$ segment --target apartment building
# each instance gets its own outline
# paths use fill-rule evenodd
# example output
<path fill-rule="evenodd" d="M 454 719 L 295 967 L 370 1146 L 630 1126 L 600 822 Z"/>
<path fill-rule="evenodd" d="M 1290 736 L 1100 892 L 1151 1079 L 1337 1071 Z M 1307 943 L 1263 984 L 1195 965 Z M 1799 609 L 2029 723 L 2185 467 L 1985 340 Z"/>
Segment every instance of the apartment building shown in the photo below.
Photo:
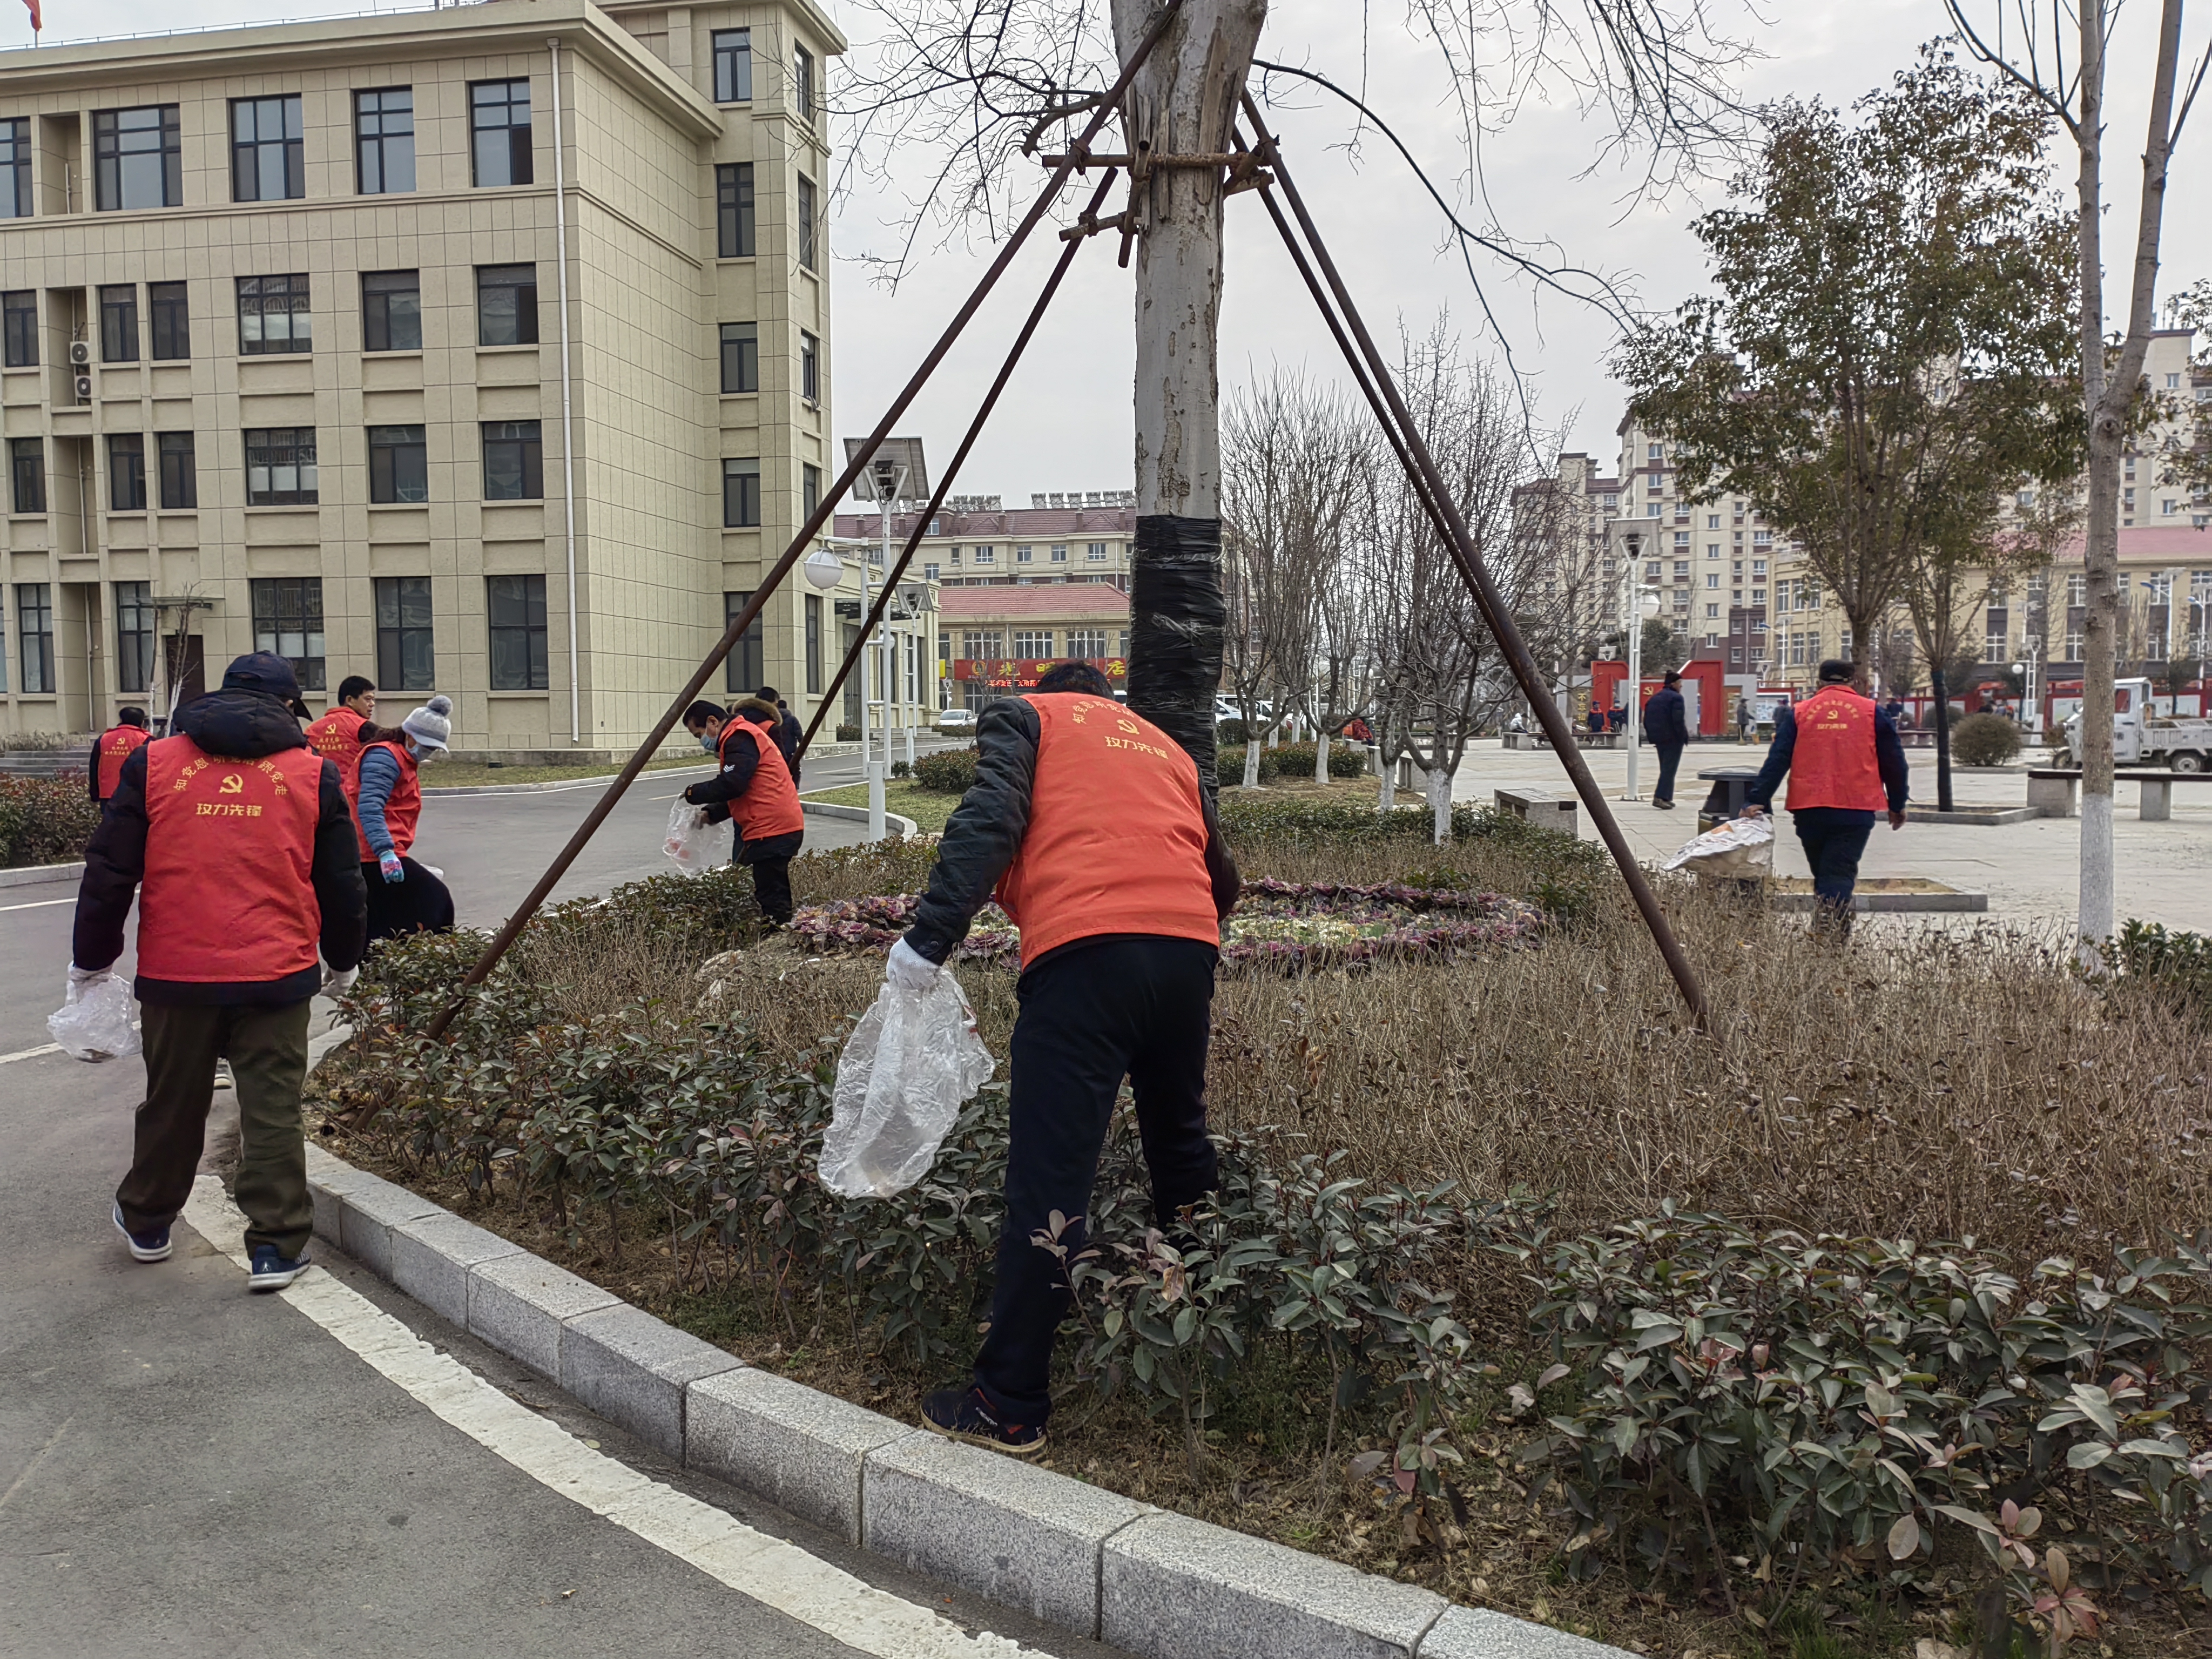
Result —
<path fill-rule="evenodd" d="M 827 455 L 830 337 L 822 191 L 830 162 L 820 69 L 845 43 L 813 0 L 722 5 L 496 0 L 447 10 L 244 28 L 0 53 L 0 415 L 9 470 L 2 726 L 76 731 L 105 725 L 119 705 L 193 695 L 234 654 L 259 647 L 288 656 L 318 707 L 348 672 L 368 672 L 398 705 L 436 690 L 454 697 L 457 749 L 517 752 L 621 750 L 640 738 L 818 499 Z M 804 711 L 825 682 L 830 595 L 790 584 L 729 665 L 729 690 L 772 680 Z"/>
<path fill-rule="evenodd" d="M 1123 490 L 1034 494 L 1030 508 L 1006 508 L 999 495 L 950 496 L 933 520 L 915 554 L 915 567 L 948 590 L 966 586 L 1107 583 L 1125 592 L 1129 584 L 1134 537 L 1134 492 Z M 837 516 L 836 531 L 840 537 L 872 538 L 882 534 L 881 514 L 858 513 Z M 895 550 L 912 534 L 917 514 L 896 514 L 890 523 Z"/>
<path fill-rule="evenodd" d="M 1079 659 L 1094 662 L 1118 688 L 1125 684 L 1130 636 L 1130 602 L 1121 586 L 1103 583 L 949 586 L 939 591 L 940 675 L 950 705 L 975 708 L 1035 684 L 1039 673 L 1056 661 Z"/>
<path fill-rule="evenodd" d="M 1553 476 L 1517 486 L 1512 496 L 1512 523 L 1516 548 L 1516 576 L 1524 593 L 1523 608 L 1569 656 L 1586 659 L 1620 626 L 1622 600 L 1622 553 L 1609 537 L 1608 524 L 1621 513 L 1621 480 L 1605 475 L 1587 453 L 1562 453 Z"/>

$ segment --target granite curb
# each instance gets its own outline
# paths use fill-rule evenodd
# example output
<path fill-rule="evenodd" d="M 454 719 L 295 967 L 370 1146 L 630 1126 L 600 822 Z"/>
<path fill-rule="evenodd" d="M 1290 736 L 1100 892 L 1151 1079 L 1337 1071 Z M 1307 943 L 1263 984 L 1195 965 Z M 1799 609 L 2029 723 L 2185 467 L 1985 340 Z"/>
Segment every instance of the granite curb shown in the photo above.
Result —
<path fill-rule="evenodd" d="M 21 866 L 0 870 L 0 889 L 81 878 L 86 866 L 82 860 L 71 863 L 56 865 Z"/>
<path fill-rule="evenodd" d="M 803 811 L 838 821 L 866 823 L 870 815 L 866 808 L 812 800 L 801 794 Z M 884 814 L 887 830 L 900 840 L 912 840 L 919 832 L 918 823 L 911 817 L 887 811 Z"/>
<path fill-rule="evenodd" d="M 1623 1650 L 1494 1612 L 1455 1606 L 1432 1592 L 1146 1504 L 1080 1480 L 933 1434 L 757 1369 L 310 1142 L 307 1164 L 318 1236 L 603 1416 L 697 1471 L 726 1481 L 886 1559 L 1146 1659 L 1628 1659 Z M 316 1042 L 323 1054 L 345 1037 L 341 1029 Z"/>

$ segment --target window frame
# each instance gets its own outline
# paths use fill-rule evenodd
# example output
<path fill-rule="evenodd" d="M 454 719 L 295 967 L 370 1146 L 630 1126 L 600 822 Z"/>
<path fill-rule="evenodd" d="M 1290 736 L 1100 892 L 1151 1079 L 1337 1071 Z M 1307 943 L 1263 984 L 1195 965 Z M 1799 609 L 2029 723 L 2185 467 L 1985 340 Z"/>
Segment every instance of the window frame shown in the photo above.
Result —
<path fill-rule="evenodd" d="M 246 503 L 248 507 L 318 505 L 319 501 L 319 476 L 317 428 L 309 426 L 245 429 L 242 434 L 246 487 Z M 264 457 L 260 467 L 266 476 L 263 489 L 257 494 L 253 485 L 257 452 Z M 275 487 L 279 471 L 289 471 L 294 483 L 289 490 Z"/>
<path fill-rule="evenodd" d="M 283 356 L 313 352 L 312 283 L 307 273 L 294 272 L 237 276 L 235 280 L 240 356 Z M 286 332 L 280 341 L 270 337 L 267 321 L 272 315 L 286 318 Z M 274 299 L 287 301 L 283 309 L 271 311 L 264 302 Z M 254 319 L 253 338 L 248 339 L 247 319 Z M 264 289 L 265 284 L 283 284 L 280 289 Z M 249 298 L 257 303 L 249 310 Z"/>
<path fill-rule="evenodd" d="M 802 519 L 811 519 L 820 504 L 822 471 L 818 466 L 810 463 L 801 463 Z"/>
<path fill-rule="evenodd" d="M 351 99 L 356 195 L 414 194 L 418 186 L 415 141 L 416 137 L 411 84 L 407 86 L 356 89 Z M 404 173 L 404 183 L 392 183 L 396 159 Z M 381 100 L 404 99 L 404 106 L 386 106 Z M 389 125 L 404 117 L 404 128 Z M 367 105 L 369 100 L 380 100 L 373 109 Z"/>
<path fill-rule="evenodd" d="M 550 691 L 550 636 L 546 598 L 546 578 L 542 574 L 489 574 L 485 575 L 488 685 L 492 691 Z M 514 651 L 519 641 L 521 654 L 521 676 L 519 683 L 514 677 Z M 504 604 L 510 615 L 519 601 L 520 620 L 500 621 Z M 502 586 L 520 584 L 503 592 Z"/>
<path fill-rule="evenodd" d="M 805 686 L 808 695 L 820 695 L 823 684 L 823 601 L 820 595 L 809 593 L 804 596 L 804 646 Z"/>
<path fill-rule="evenodd" d="M 544 500 L 543 422 L 539 420 L 480 422 L 480 451 L 484 502 Z M 516 445 L 513 470 L 518 477 L 517 493 L 494 493 L 494 445 Z M 502 465 L 499 476 L 504 477 L 507 469 Z"/>
<path fill-rule="evenodd" d="M 473 188 L 517 188 L 534 183 L 534 169 L 529 76 L 475 81 L 467 85 L 471 183 Z M 508 178 L 485 179 L 486 142 L 498 143 L 492 134 L 507 134 L 504 164 Z M 482 112 L 496 108 L 503 112 L 505 118 L 495 126 L 483 123 Z M 518 125 L 511 118 L 517 104 L 514 92 L 518 86 L 523 90 L 520 103 L 526 118 Z M 480 95 L 494 88 L 504 88 L 504 96 L 495 104 Z"/>
<path fill-rule="evenodd" d="M 794 43 L 793 62 L 793 107 L 795 114 L 811 126 L 815 124 L 816 90 L 815 55 L 802 44 Z"/>
<path fill-rule="evenodd" d="M 39 367 L 39 311 L 36 289 L 0 292 L 0 365 L 9 368 Z"/>
<path fill-rule="evenodd" d="M 718 260 L 757 258 L 757 211 L 754 163 L 738 162 L 716 165 L 715 227 Z"/>
<path fill-rule="evenodd" d="M 764 659 L 764 614 L 756 617 L 751 625 L 732 648 L 725 660 L 725 690 L 732 696 L 745 696 L 766 682 Z M 725 591 L 725 631 L 752 598 L 756 590 Z"/>
<path fill-rule="evenodd" d="M 99 319 L 102 364 L 136 364 L 140 359 L 137 285 L 133 283 L 97 285 L 95 297 Z"/>
<path fill-rule="evenodd" d="M 328 657 L 322 577 L 256 577 L 249 579 L 249 609 L 254 649 L 282 656 L 293 668 L 301 691 L 325 690 Z M 295 655 L 283 650 L 287 635 L 296 635 L 301 650 Z M 283 626 L 288 620 L 299 623 L 294 629 Z M 289 607 L 282 601 L 295 600 Z"/>
<path fill-rule="evenodd" d="M 116 624 L 117 653 L 117 690 L 122 693 L 143 694 L 152 690 L 153 668 L 158 629 L 158 611 L 151 602 L 149 581 L 116 581 L 111 584 Z"/>
<path fill-rule="evenodd" d="M 180 106 L 174 103 L 128 106 L 92 111 L 94 211 L 146 211 L 182 205 Z M 125 186 L 131 176 L 125 167 L 126 158 L 156 155 L 161 179 L 161 200 L 149 203 L 125 199 Z M 160 118 L 155 128 L 122 126 L 122 118 L 152 112 Z M 150 149 L 143 145 L 125 149 L 125 137 L 154 131 L 157 141 Z"/>
<path fill-rule="evenodd" d="M 423 349 L 420 270 L 361 272 L 363 353 L 418 352 Z M 392 344 L 392 300 L 404 295 L 412 295 L 414 302 L 411 318 L 414 337 L 412 344 Z M 411 286 L 370 288 L 372 281 L 402 278 L 411 278 Z M 380 327 L 382 343 L 375 343 Z"/>
<path fill-rule="evenodd" d="M 753 99 L 752 57 L 749 27 L 712 31 L 710 34 L 710 55 L 714 103 L 720 104 L 750 103 Z M 725 80 L 726 60 L 730 74 Z"/>
<path fill-rule="evenodd" d="M 43 435 L 11 437 L 9 444 L 10 513 L 18 515 L 44 515 L 48 512 Z"/>
<path fill-rule="evenodd" d="M 720 325 L 720 374 L 721 395 L 739 395 L 759 392 L 758 324 L 726 322 Z"/>
<path fill-rule="evenodd" d="M 478 348 L 535 345 L 539 342 L 537 268 L 534 263 L 475 266 Z M 501 294 L 508 297 L 502 302 L 507 307 L 507 331 L 512 337 L 488 337 L 494 333 L 493 319 L 499 314 L 486 301 Z M 520 280 L 515 273 L 527 272 L 527 282 Z M 526 307 L 521 295 L 529 295 Z"/>
<path fill-rule="evenodd" d="M 53 617 L 51 585 L 45 582 L 14 583 L 17 617 L 18 671 L 22 695 L 51 696 L 58 695 L 53 649 Z"/>
<path fill-rule="evenodd" d="M 304 109 L 302 94 L 295 92 L 228 100 L 232 200 L 240 204 L 304 199 Z M 280 175 L 280 193 L 264 193 L 272 149 Z M 262 135 L 259 124 L 273 106 L 279 131 L 274 137 Z M 241 126 L 250 118 L 253 130 L 251 137 L 241 135 Z"/>
<path fill-rule="evenodd" d="M 372 580 L 372 614 L 379 687 L 387 691 L 426 692 L 435 689 L 435 655 L 432 578 L 427 575 L 378 576 Z M 410 672 L 410 647 L 421 648 L 421 672 Z M 410 601 L 420 599 L 420 621 L 409 621 Z"/>
<path fill-rule="evenodd" d="M 156 433 L 159 500 L 161 511 L 197 511 L 197 468 L 195 434 L 188 430 Z"/>
<path fill-rule="evenodd" d="M 33 217 L 33 148 L 28 116 L 0 119 L 0 219 Z"/>
<path fill-rule="evenodd" d="M 814 181 L 804 173 L 796 173 L 793 214 L 797 227 L 796 260 L 801 269 L 812 272 L 817 271 L 817 193 Z"/>
<path fill-rule="evenodd" d="M 803 328 L 799 332 L 799 395 L 805 404 L 819 406 L 820 399 L 819 338 Z"/>
<path fill-rule="evenodd" d="M 152 362 L 185 361 L 191 357 L 190 296 L 187 281 L 149 282 L 147 285 L 149 324 L 148 357 Z"/>
<path fill-rule="evenodd" d="M 723 528 L 761 528 L 763 515 L 762 469 L 760 458 L 724 457 L 722 464 Z M 749 509 L 751 516 L 748 519 L 744 515 Z"/>
<path fill-rule="evenodd" d="M 371 505 L 417 505 L 428 501 L 426 426 L 400 423 L 375 425 L 365 428 Z M 404 493 L 410 484 L 420 493 Z"/>
<path fill-rule="evenodd" d="M 147 507 L 147 489 L 144 433 L 106 433 L 107 467 L 109 480 L 109 510 L 112 514 L 143 513 Z"/>

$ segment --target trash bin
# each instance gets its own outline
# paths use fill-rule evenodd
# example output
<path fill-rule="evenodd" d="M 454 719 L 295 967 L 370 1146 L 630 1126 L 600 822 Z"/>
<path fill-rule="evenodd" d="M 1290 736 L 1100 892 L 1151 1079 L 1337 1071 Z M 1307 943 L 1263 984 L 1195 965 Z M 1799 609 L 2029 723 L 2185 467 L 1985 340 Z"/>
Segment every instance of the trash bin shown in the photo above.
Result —
<path fill-rule="evenodd" d="M 1723 767 L 1699 770 L 1696 775 L 1700 781 L 1710 781 L 1713 786 L 1698 811 L 1698 824 L 1700 834 L 1741 815 L 1748 787 L 1756 781 L 1760 769 L 1753 767 Z"/>

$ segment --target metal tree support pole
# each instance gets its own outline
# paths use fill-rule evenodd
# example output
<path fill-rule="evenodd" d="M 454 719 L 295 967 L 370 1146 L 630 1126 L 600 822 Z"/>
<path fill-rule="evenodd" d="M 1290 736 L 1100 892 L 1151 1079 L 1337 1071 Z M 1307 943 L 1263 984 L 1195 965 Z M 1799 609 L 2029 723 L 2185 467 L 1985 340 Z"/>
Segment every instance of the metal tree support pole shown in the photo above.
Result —
<path fill-rule="evenodd" d="M 1478 605 L 1620 872 L 1698 1026 L 1707 1024 L 1707 1009 L 1697 978 L 1593 776 L 1579 753 L 1564 716 L 1545 692 L 1541 677 L 1475 548 L 1466 524 L 1303 202 L 1249 92 L 1242 100 L 1262 155 L 1273 170 L 1330 290 L 1389 412 L 1377 404 L 1376 412 L 1388 427 L 1394 419 L 1402 435 L 1401 454 L 1410 459 L 1418 482 L 1425 482 L 1424 504 L 1429 508 Z"/>
<path fill-rule="evenodd" d="M 463 978 L 460 993 L 483 982 L 641 772 L 686 708 L 749 629 L 943 360 L 1044 217 L 1076 167 L 1072 161 L 1055 170 L 1018 226 L 874 429 L 748 602 L 729 623 L 722 636 L 518 908 Z M 1169 0 L 1112 87 L 1103 95 L 1075 149 L 1083 150 L 1114 115 L 1132 80 L 1182 8 L 1182 0 Z M 433 1041 L 442 1037 L 462 1006 L 458 995 L 432 1022 L 426 1033 Z"/>
<path fill-rule="evenodd" d="M 955 453 L 940 475 L 934 493 L 918 515 L 896 566 L 887 571 L 884 588 L 862 627 L 862 641 L 875 629 L 897 583 L 912 562 L 932 519 L 936 515 L 1085 240 L 1069 240 Z M 862 645 L 858 643 L 846 656 L 797 748 L 796 757 L 803 758 L 835 698 L 858 661 Z M 1110 168 L 1098 186 L 1085 214 L 1094 215 L 1105 198 L 1115 178 Z"/>

